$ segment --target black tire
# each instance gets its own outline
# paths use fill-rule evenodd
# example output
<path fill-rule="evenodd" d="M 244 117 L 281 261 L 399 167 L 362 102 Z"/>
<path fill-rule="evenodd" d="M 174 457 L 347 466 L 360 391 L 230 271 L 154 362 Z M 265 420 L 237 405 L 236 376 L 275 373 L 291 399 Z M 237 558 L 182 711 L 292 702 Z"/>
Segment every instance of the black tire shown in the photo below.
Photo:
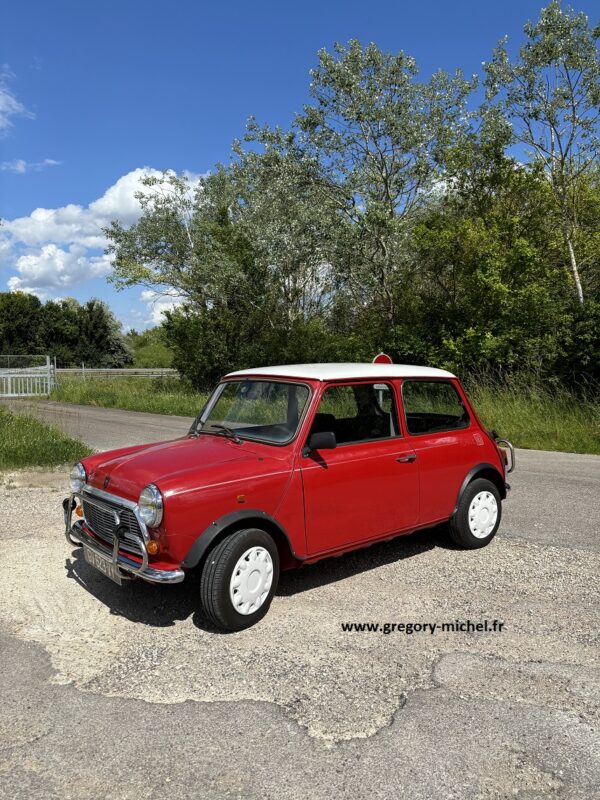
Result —
<path fill-rule="evenodd" d="M 279 559 L 277 547 L 271 536 L 259 529 L 245 529 L 234 532 L 218 543 L 208 555 L 201 572 L 200 583 L 201 602 L 206 616 L 218 628 L 229 631 L 240 631 L 255 624 L 267 614 L 277 586 L 279 575 Z M 264 548 L 270 556 L 272 564 L 272 578 L 267 597 L 256 611 L 249 613 L 240 613 L 235 607 L 230 595 L 230 584 L 235 567 L 246 551 L 256 547 Z"/>
<path fill-rule="evenodd" d="M 496 486 L 490 480 L 480 478 L 472 481 L 466 488 L 458 505 L 457 511 L 451 519 L 449 527 L 451 540 L 461 548 L 470 549 L 476 549 L 486 546 L 494 537 L 499 527 L 502 513 L 502 507 L 500 494 Z M 497 517 L 491 532 L 484 537 L 477 537 L 472 531 L 470 519 L 471 505 L 476 497 L 482 493 L 488 493 L 495 498 L 497 509 Z"/>

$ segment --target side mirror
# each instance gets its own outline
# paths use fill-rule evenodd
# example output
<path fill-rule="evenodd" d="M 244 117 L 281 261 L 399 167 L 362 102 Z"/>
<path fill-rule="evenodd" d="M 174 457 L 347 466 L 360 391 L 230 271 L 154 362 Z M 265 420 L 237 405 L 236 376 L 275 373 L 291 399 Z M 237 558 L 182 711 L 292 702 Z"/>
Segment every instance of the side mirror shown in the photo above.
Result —
<path fill-rule="evenodd" d="M 337 447 L 337 443 L 335 433 L 328 431 L 326 432 L 320 432 L 312 434 L 309 439 L 307 448 L 308 452 L 327 449 L 334 449 Z"/>

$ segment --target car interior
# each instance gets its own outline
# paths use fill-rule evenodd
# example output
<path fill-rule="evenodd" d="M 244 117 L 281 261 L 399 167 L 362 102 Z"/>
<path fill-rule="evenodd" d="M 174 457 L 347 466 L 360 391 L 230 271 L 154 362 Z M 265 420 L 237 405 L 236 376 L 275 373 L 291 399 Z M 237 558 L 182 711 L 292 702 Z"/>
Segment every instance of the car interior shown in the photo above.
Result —
<path fill-rule="evenodd" d="M 466 409 L 461 415 L 457 415 L 429 412 L 406 413 L 407 430 L 414 435 L 447 431 L 468 427 L 469 423 L 469 418 Z"/>
<path fill-rule="evenodd" d="M 398 435 L 399 430 L 396 412 L 389 387 L 385 385 L 365 384 L 350 386 L 332 387 L 326 391 L 313 421 L 309 435 L 322 432 L 334 432 L 338 444 L 342 445 L 347 443 L 392 437 Z M 352 416 L 347 413 L 354 410 Z"/>
<path fill-rule="evenodd" d="M 404 408 L 408 432 L 413 435 L 441 432 L 469 427 L 470 422 L 469 415 L 455 388 L 447 382 L 439 381 L 434 382 L 417 380 L 403 382 L 402 392 Z"/>
<path fill-rule="evenodd" d="M 396 412 L 389 387 L 384 384 L 357 384 L 353 386 L 332 387 L 325 392 L 311 428 L 309 436 L 315 433 L 334 432 L 338 445 L 397 436 L 399 429 Z M 411 435 L 420 435 L 469 427 L 470 419 L 467 411 L 454 388 L 447 383 L 437 382 L 412 381 L 405 383 L 404 394 L 407 429 Z M 350 390 L 353 396 L 350 401 Z"/>

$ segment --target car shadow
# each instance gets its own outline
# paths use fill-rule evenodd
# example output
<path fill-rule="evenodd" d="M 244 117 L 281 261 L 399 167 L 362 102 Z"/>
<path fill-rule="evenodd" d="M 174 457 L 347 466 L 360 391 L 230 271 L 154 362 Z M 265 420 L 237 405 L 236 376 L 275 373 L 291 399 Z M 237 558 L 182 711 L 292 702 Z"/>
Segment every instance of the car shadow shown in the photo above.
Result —
<path fill-rule="evenodd" d="M 66 575 L 107 607 L 112 615 L 121 616 L 132 622 L 155 627 L 169 627 L 190 617 L 197 628 L 212 633 L 224 633 L 206 619 L 201 609 L 198 575 L 189 574 L 184 582 L 168 586 L 153 585 L 141 580 L 124 581 L 122 586 L 118 586 L 85 561 L 82 548 L 76 546 L 65 562 Z M 397 561 L 419 556 L 437 547 L 450 548 L 446 532 L 441 526 L 409 535 L 397 537 L 387 542 L 380 542 L 338 557 L 330 557 L 311 565 L 281 573 L 276 596 L 291 596 L 329 584 L 334 583 Z"/>
<path fill-rule="evenodd" d="M 120 587 L 85 561 L 82 547 L 74 547 L 70 556 L 65 562 L 67 578 L 74 580 L 84 589 L 107 607 L 112 615 L 121 616 L 131 621 L 155 627 L 169 627 L 193 614 L 199 606 L 199 588 L 194 576 L 179 584 L 167 585 L 153 585 L 141 580 L 124 580 Z"/>
<path fill-rule="evenodd" d="M 289 570 L 281 573 L 276 596 L 290 596 L 343 580 L 398 561 L 419 556 L 438 547 L 446 549 L 451 547 L 446 531 L 442 525 L 412 534 L 398 536 L 388 541 L 378 542 L 360 549 L 355 550 L 340 556 L 330 557 L 294 570 Z"/>

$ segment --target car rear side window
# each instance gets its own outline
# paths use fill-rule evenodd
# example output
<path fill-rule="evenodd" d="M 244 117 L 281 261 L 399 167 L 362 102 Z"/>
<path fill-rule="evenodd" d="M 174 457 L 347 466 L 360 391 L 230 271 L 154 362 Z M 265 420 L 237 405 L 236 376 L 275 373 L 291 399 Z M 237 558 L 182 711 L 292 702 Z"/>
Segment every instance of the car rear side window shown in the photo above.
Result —
<path fill-rule="evenodd" d="M 456 389 L 451 383 L 444 381 L 405 380 L 402 389 L 403 405 L 408 432 L 413 435 L 419 435 L 431 433 L 449 431 L 468 427 L 470 423 L 469 415 Z"/>
<path fill-rule="evenodd" d="M 392 437 L 400 435 L 395 402 L 392 387 L 384 383 L 370 384 L 361 383 L 352 385 L 330 386 L 323 394 L 309 434 L 330 431 L 335 434 L 337 443 L 341 445 Z"/>

